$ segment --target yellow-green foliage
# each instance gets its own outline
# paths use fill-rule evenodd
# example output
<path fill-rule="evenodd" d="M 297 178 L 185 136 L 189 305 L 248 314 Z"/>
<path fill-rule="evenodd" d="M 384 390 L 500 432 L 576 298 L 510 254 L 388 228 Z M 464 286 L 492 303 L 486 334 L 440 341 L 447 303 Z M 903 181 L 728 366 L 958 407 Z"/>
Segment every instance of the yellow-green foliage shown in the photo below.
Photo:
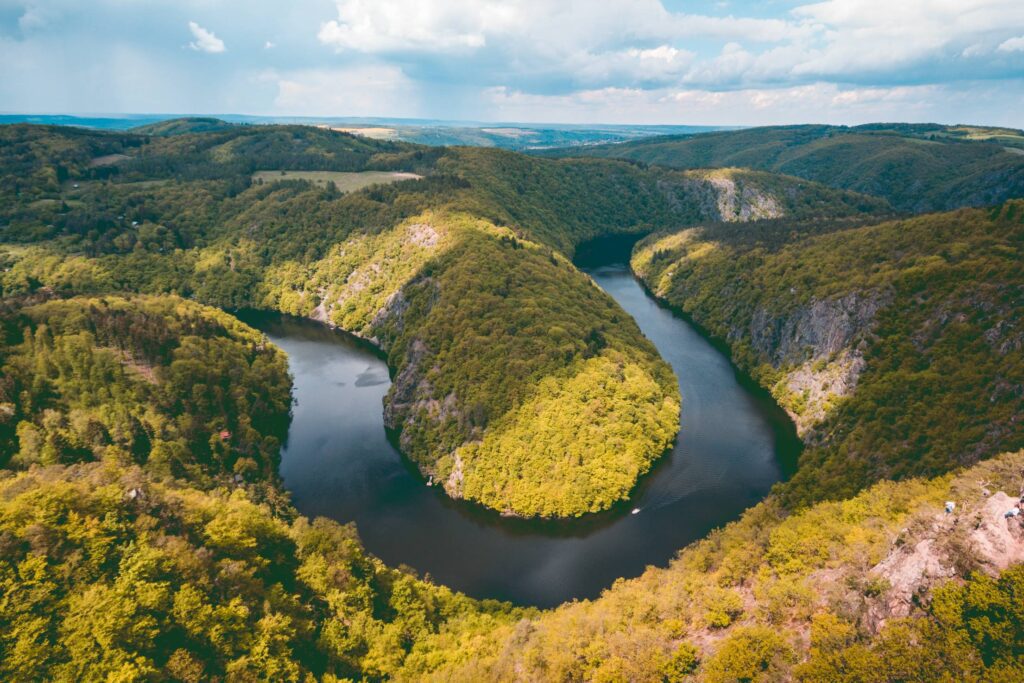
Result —
<path fill-rule="evenodd" d="M 4 451 L 2 461 L 18 465 L 65 463 L 106 457 L 143 464 L 154 474 L 190 477 L 194 482 L 207 481 L 210 476 L 235 473 L 258 484 L 275 479 L 278 450 L 286 432 L 290 385 L 284 355 L 263 341 L 262 336 L 223 313 L 175 297 L 75 298 L 36 305 L 9 312 L 0 320 L 13 338 L 22 338 L 1 351 L 0 404 L 10 408 L 0 412 L 0 441 Z"/>
<path fill-rule="evenodd" d="M 0 249 L 0 263 L 6 261 L 11 264 L 4 272 L 0 272 L 0 293 L 6 296 L 15 296 L 35 291 L 42 283 L 56 291 L 64 293 L 87 292 L 108 289 L 112 286 L 112 279 L 108 270 L 93 260 L 81 257 L 60 255 L 44 249 L 7 247 Z"/>
<path fill-rule="evenodd" d="M 679 648 L 700 642 L 698 680 L 776 680 L 794 674 L 793 666 L 822 648 L 837 649 L 872 640 L 869 634 L 848 619 L 865 611 L 867 600 L 884 603 L 884 585 L 879 593 L 863 581 L 866 572 L 892 552 L 896 538 L 913 544 L 913 530 L 931 524 L 949 498 L 971 507 L 985 501 L 977 482 L 986 480 L 993 489 L 1011 490 L 1018 485 L 1024 452 L 1000 456 L 959 475 L 927 481 L 881 482 L 848 501 L 821 503 L 790 515 L 772 497 L 746 513 L 744 517 L 685 549 L 667 569 L 651 568 L 638 579 L 619 582 L 596 600 L 570 604 L 498 630 L 479 642 L 447 635 L 419 643 L 403 667 L 402 678 L 410 680 L 518 680 L 525 679 L 663 681 Z M 991 650 L 1003 658 L 1016 656 L 1010 641 L 1024 639 L 1024 627 L 1002 606 L 970 628 L 988 630 L 1003 639 Z M 959 656 L 966 661 L 979 655 L 986 643 L 981 637 L 961 642 Z M 927 668 L 922 675 L 909 675 L 909 680 L 931 681 Z M 802 634 L 812 628 L 811 650 Z M 882 676 L 865 680 L 894 680 L 901 676 Z M 925 628 L 925 622 L 910 621 L 912 628 Z M 884 637 L 871 647 L 887 648 Z M 827 675 L 805 680 L 833 680 Z"/>
<path fill-rule="evenodd" d="M 795 660 L 795 651 L 784 635 L 774 628 L 759 626 L 740 627 L 722 641 L 713 655 L 702 669 L 702 679 L 708 683 L 730 683 L 734 681 L 764 682 L 780 680 L 784 678 L 789 667 Z"/>
<path fill-rule="evenodd" d="M 880 478 L 937 474 L 992 454 L 1024 445 L 1024 395 L 1008 388 L 1024 384 L 1024 352 L 1018 327 L 1024 316 L 1022 242 L 1024 238 L 1024 203 L 1017 200 L 992 209 L 965 210 L 814 234 L 779 229 L 757 240 L 717 226 L 649 237 L 636 247 L 632 267 L 659 296 L 685 311 L 718 338 L 729 340 L 735 361 L 797 413 L 807 404 L 803 393 L 789 393 L 781 379 L 808 356 L 780 357 L 771 335 L 816 304 L 854 295 L 879 304 L 870 327 L 853 330 L 852 342 L 863 354 L 866 365 L 853 394 L 828 404 L 831 412 L 802 456 L 800 469 L 783 491 L 787 501 L 795 504 L 847 495 Z M 768 321 L 756 339 L 751 320 Z"/>
<path fill-rule="evenodd" d="M 607 507 L 624 496 L 671 441 L 678 426 L 678 387 L 672 373 L 634 323 L 602 290 L 558 253 L 473 217 L 458 214 L 434 218 L 446 227 L 451 246 L 428 262 L 403 292 L 403 313 L 383 317 L 371 329 L 387 350 L 397 376 L 389 398 L 404 450 L 427 472 L 446 479 L 455 472 L 449 491 L 521 515 L 577 515 Z"/>
<path fill-rule="evenodd" d="M 678 428 L 679 404 L 642 367 L 611 351 L 581 363 L 579 371 L 567 378 L 550 376 L 541 381 L 534 395 L 526 399 L 520 407 L 493 423 L 482 441 L 464 446 L 455 451 L 454 459 L 460 462 L 463 496 L 494 508 L 511 510 L 523 515 L 565 516 L 602 510 L 628 495 L 638 478 L 671 443 Z"/>
<path fill-rule="evenodd" d="M 203 491 L 173 483 L 156 483 L 137 468 L 108 462 L 66 467 L 55 466 L 0 478 L 0 533 L 5 545 L 0 561 L 0 645 L 0 676 L 7 680 L 217 680 L 302 681 L 327 677 L 380 677 L 401 665 L 411 644 L 450 623 L 463 622 L 465 633 L 482 633 L 517 616 L 506 606 L 478 603 L 397 572 L 366 556 L 352 530 L 326 520 L 289 522 L 253 501 L 241 490 Z"/>
<path fill-rule="evenodd" d="M 372 334 L 371 324 L 377 314 L 384 310 L 386 305 L 424 266 L 431 257 L 447 249 L 451 242 L 446 219 L 430 213 L 411 218 L 396 227 L 377 233 L 357 233 L 331 248 L 327 256 L 312 264 L 289 261 L 269 267 L 264 277 L 264 287 L 268 290 L 261 305 L 295 315 L 311 315 L 321 305 L 326 319 L 344 329 L 367 336 Z"/>

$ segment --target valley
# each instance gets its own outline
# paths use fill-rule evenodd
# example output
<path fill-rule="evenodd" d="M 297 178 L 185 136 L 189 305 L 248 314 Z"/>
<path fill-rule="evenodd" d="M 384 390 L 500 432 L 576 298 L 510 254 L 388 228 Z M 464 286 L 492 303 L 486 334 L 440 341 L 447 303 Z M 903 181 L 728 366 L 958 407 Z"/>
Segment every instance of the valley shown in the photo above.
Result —
<path fill-rule="evenodd" d="M 1019 498 L 1024 425 L 1021 256 L 1024 214 L 1016 184 L 1024 156 L 994 151 L 988 134 L 914 128 L 848 131 L 822 127 L 751 129 L 585 150 L 613 156 L 658 150 L 650 159 L 546 158 L 493 149 L 427 147 L 304 126 L 227 126 L 163 123 L 146 135 L 27 125 L 0 126 L 0 368 L 0 620 L 1 674 L 11 679 L 131 679 L 516 680 L 933 680 L 948 671 L 961 680 L 1012 680 L 1020 670 L 1021 525 L 998 511 Z M 321 174 L 415 174 L 423 179 L 340 190 Z M 916 162 L 846 164 L 889 149 Z M 635 274 L 595 258 L 604 239 Z M 270 170 L 288 182 L 252 182 L 253 174 Z"/>
<path fill-rule="evenodd" d="M 302 320 L 255 314 L 241 316 L 287 353 L 297 401 L 280 465 L 283 483 L 301 514 L 355 523 L 368 550 L 392 566 L 407 565 L 445 585 L 475 597 L 495 598 L 547 608 L 572 599 L 595 597 L 619 578 L 639 575 L 649 565 L 665 565 L 676 550 L 735 517 L 766 494 L 773 483 L 794 466 L 799 446 L 785 417 L 768 400 L 745 389 L 736 379 L 732 366 L 694 330 L 651 301 L 620 263 L 589 270 L 596 282 L 633 316 L 679 376 L 684 408 L 682 425 L 671 452 L 663 457 L 625 501 L 599 517 L 559 522 L 508 519 L 479 507 L 450 502 L 410 469 L 386 437 L 380 406 L 388 390 L 387 368 L 370 350 L 341 335 Z"/>

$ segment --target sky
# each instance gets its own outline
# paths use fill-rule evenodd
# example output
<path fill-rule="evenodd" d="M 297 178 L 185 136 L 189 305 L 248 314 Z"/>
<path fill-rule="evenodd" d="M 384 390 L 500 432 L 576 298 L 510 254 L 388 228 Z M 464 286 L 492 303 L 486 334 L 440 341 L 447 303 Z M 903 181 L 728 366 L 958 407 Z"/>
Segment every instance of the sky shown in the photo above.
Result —
<path fill-rule="evenodd" d="M 875 121 L 920 121 L 1024 127 L 1024 0 L 828 0 L 813 3 L 772 0 L 762 2 L 650 0 L 277 0 L 0 0 L 0 112 L 87 114 L 162 113 L 403 117 L 453 120 L 588 123 L 752 125 L 811 122 L 853 124 Z"/>

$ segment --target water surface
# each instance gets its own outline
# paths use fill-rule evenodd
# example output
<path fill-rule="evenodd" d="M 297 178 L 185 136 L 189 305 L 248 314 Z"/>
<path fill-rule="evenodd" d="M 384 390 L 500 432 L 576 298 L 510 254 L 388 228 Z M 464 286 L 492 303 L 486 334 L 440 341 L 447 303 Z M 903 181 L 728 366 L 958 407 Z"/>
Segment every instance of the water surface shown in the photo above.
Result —
<path fill-rule="evenodd" d="M 355 522 L 367 549 L 390 565 L 406 564 L 436 581 L 475 597 L 507 599 L 520 604 L 549 606 L 575 598 L 594 597 L 620 577 L 636 577 L 649 565 L 665 566 L 678 549 L 739 515 L 761 499 L 783 474 L 779 462 L 792 461 L 798 443 L 780 408 L 741 381 L 727 358 L 688 323 L 651 299 L 623 264 L 588 269 L 594 280 L 629 312 L 678 375 L 683 401 L 681 429 L 674 447 L 643 480 L 631 500 L 612 511 L 573 522 L 535 522 L 505 518 L 470 504 L 452 501 L 426 483 L 389 442 L 383 425 L 382 400 L 390 385 L 387 365 L 364 345 L 314 322 L 266 314 L 245 316 L 288 354 L 297 403 L 279 470 L 298 510 L 309 516 L 326 516 L 342 522 Z"/>

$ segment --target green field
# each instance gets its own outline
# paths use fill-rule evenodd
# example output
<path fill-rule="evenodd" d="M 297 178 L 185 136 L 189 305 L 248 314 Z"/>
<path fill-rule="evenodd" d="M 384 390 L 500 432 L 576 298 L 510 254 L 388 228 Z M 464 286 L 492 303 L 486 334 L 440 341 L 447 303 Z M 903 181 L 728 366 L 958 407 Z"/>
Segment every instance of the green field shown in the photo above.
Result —
<path fill-rule="evenodd" d="M 377 171 L 349 172 L 321 171 L 258 171 L 253 174 L 252 178 L 255 183 L 271 182 L 287 180 L 305 180 L 324 186 L 332 182 L 338 190 L 344 192 L 352 192 L 376 184 L 392 183 L 404 180 L 423 178 L 418 174 L 403 172 Z"/>

